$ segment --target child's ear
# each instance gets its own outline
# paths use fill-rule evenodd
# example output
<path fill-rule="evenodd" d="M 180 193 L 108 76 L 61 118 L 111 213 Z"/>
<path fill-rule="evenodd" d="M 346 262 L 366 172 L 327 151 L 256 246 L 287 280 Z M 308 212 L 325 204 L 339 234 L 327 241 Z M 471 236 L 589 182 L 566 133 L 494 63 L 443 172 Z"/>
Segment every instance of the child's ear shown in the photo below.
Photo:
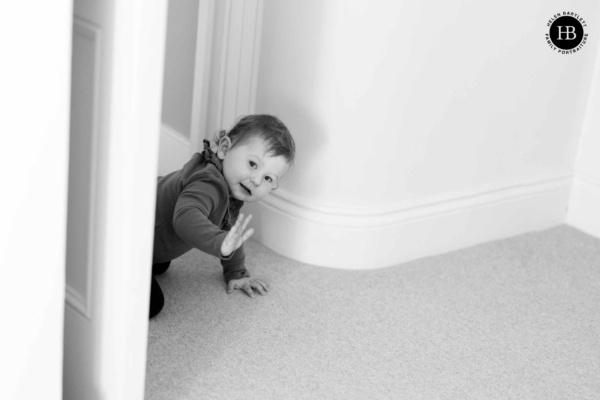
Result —
<path fill-rule="evenodd" d="M 227 136 L 225 136 L 220 139 L 218 144 L 217 155 L 219 159 L 223 160 L 228 151 L 231 149 L 231 144 L 232 146 L 231 139 Z"/>

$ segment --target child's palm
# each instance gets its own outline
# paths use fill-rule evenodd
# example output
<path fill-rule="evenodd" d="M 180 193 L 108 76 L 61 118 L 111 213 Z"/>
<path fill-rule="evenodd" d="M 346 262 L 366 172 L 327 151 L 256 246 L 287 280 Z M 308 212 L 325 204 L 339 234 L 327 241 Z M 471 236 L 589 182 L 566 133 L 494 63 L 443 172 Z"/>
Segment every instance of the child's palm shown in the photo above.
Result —
<path fill-rule="evenodd" d="M 252 235 L 254 231 L 252 228 L 244 232 L 246 228 L 252 217 L 250 214 L 246 219 L 241 212 L 236 222 L 226 236 L 222 244 L 221 249 L 221 254 L 226 257 L 228 256 L 240 247 L 244 241 L 245 241 Z"/>

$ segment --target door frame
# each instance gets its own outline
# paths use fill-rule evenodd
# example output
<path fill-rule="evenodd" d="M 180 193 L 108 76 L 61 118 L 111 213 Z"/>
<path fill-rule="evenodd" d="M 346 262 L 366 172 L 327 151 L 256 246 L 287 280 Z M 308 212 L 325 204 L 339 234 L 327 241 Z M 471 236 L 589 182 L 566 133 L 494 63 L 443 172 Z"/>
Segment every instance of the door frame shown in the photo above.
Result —
<path fill-rule="evenodd" d="M 87 262 L 76 268 L 86 268 L 90 275 L 88 289 L 80 292 L 86 294 L 75 301 L 72 295 L 66 297 L 63 392 L 65 399 L 126 399 L 143 400 L 144 396 L 154 215 L 162 91 L 167 0 L 156 0 L 150 3 L 144 0 L 74 0 L 74 20 L 89 23 L 93 46 L 98 49 L 93 58 L 98 67 L 97 84 L 94 89 L 92 156 L 81 161 L 92 173 L 92 200 L 85 205 L 91 223 L 87 233 L 91 250 L 87 251 Z M 72 294 L 77 290 L 66 288 Z"/>

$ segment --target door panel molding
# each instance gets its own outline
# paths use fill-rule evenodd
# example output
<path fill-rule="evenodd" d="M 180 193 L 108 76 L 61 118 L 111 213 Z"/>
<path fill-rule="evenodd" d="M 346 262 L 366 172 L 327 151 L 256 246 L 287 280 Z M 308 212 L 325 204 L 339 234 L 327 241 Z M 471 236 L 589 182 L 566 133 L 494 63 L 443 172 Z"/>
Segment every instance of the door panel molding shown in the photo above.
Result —
<path fill-rule="evenodd" d="M 73 46 L 71 92 L 72 103 L 70 145 L 69 198 L 67 252 L 66 271 L 66 303 L 87 319 L 91 319 L 91 309 L 94 250 L 94 232 L 95 220 L 94 215 L 97 181 L 98 121 L 98 104 L 100 86 L 101 48 L 101 29 L 76 15 L 73 21 Z"/>

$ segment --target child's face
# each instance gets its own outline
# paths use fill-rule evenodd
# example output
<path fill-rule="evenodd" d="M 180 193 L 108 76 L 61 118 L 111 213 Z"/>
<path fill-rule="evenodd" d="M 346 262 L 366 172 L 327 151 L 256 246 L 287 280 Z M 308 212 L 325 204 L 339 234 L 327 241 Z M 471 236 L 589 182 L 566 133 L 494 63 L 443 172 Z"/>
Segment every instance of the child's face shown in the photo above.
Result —
<path fill-rule="evenodd" d="M 236 145 L 232 149 L 230 140 L 227 136 L 219 145 L 218 156 L 222 160 L 224 176 L 233 197 L 239 200 L 247 202 L 255 202 L 263 198 L 278 186 L 278 182 L 285 174 L 290 166 L 284 156 L 275 156 L 267 155 L 267 148 L 264 140 L 259 137 L 252 137 Z"/>

